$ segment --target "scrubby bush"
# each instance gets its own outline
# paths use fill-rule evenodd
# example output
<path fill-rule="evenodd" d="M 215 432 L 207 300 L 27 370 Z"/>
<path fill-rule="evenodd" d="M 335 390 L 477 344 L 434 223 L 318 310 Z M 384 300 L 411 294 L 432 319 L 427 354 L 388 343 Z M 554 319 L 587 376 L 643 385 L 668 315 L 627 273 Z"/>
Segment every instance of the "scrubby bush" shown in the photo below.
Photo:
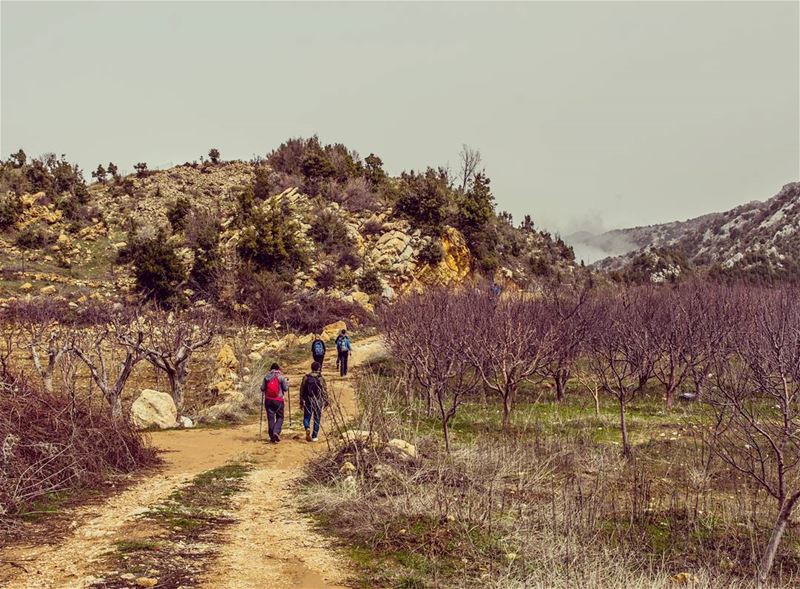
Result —
<path fill-rule="evenodd" d="M 128 245 L 119 252 L 120 261 L 133 263 L 137 289 L 146 299 L 153 300 L 160 304 L 170 305 L 179 305 L 183 300 L 182 289 L 186 281 L 186 271 L 172 244 L 169 240 L 166 232 L 162 229 L 151 237 L 135 236 Z"/>
<path fill-rule="evenodd" d="M 352 245 L 349 238 L 346 226 L 340 216 L 329 210 L 316 211 L 310 222 L 310 229 L 309 233 L 314 240 L 319 244 L 326 253 L 331 253 L 337 251 L 346 251 L 352 249 Z"/>
<path fill-rule="evenodd" d="M 437 240 L 430 240 L 419 250 L 418 259 L 421 263 L 434 266 L 440 263 L 444 258 L 444 251 L 441 243 Z"/>
<path fill-rule="evenodd" d="M 395 206 L 395 213 L 410 220 L 413 226 L 418 227 L 431 234 L 439 234 L 446 218 L 451 196 L 446 173 L 442 170 L 436 170 L 429 168 L 424 174 L 404 173 L 402 177 L 401 193 Z"/>
<path fill-rule="evenodd" d="M 346 250 L 339 255 L 338 262 L 338 267 L 346 267 L 352 270 L 355 270 L 361 267 L 362 261 L 360 257 L 352 250 Z"/>
<path fill-rule="evenodd" d="M 275 321 L 279 320 L 279 314 L 285 305 L 287 294 L 291 292 L 291 286 L 276 273 L 255 269 L 243 264 L 238 270 L 236 279 L 238 284 L 237 303 L 245 309 L 244 313 L 250 321 L 257 325 L 264 327 L 272 327 Z"/>
<path fill-rule="evenodd" d="M 304 295 L 284 307 L 278 314 L 278 320 L 290 329 L 305 333 L 320 332 L 326 325 L 343 319 L 357 322 L 362 325 L 369 324 L 372 320 L 371 315 L 360 305 L 325 295 Z"/>
<path fill-rule="evenodd" d="M 173 232 L 177 233 L 181 231 L 185 228 L 187 216 L 189 213 L 191 205 L 188 198 L 184 196 L 180 196 L 167 208 L 166 215 L 168 220 L 172 228 Z"/>
<path fill-rule="evenodd" d="M 315 279 L 319 287 L 325 290 L 329 290 L 335 287 L 337 283 L 339 272 L 335 265 L 327 264 L 320 267 L 316 275 Z"/>
<path fill-rule="evenodd" d="M 90 402 L 91 398 L 44 391 L 23 380 L 15 381 L 8 375 L 0 377 L 0 440 L 3 440 L 0 478 L 0 522 L 26 511 L 34 502 L 50 494 L 65 490 L 102 486 L 110 474 L 130 472 L 157 461 L 155 452 L 133 428 L 126 419 L 113 419 L 105 407 L 99 409 Z"/>
<path fill-rule="evenodd" d="M 217 215 L 212 212 L 201 209 L 194 209 L 188 214 L 186 226 L 186 244 L 192 250 L 194 259 L 189 275 L 189 279 L 192 289 L 199 291 L 205 296 L 212 299 L 216 298 L 218 287 L 216 283 L 221 264 L 220 242 L 221 226 Z"/>
<path fill-rule="evenodd" d="M 380 274 L 376 268 L 366 268 L 358 280 L 358 286 L 362 292 L 372 295 L 381 293 L 383 288 Z"/>
<path fill-rule="evenodd" d="M 4 229 L 16 223 L 23 210 L 23 206 L 21 200 L 18 195 L 11 193 L 7 193 L 3 194 L 0 194 L 0 229 Z"/>
<path fill-rule="evenodd" d="M 253 208 L 245 224 L 237 249 L 240 256 L 263 270 L 278 272 L 301 268 L 307 266 L 307 256 L 299 237 L 300 228 L 287 204 L 275 200 L 266 207 Z"/>
<path fill-rule="evenodd" d="M 22 230 L 16 237 L 15 242 L 18 247 L 29 249 L 40 249 L 48 246 L 55 242 L 56 237 L 41 224 L 31 224 Z"/>

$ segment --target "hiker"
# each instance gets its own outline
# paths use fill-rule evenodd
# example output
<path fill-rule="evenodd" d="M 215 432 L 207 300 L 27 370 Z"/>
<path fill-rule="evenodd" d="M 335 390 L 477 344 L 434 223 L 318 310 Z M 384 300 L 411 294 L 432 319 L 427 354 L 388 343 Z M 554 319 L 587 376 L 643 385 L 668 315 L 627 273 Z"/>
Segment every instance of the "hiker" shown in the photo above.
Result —
<path fill-rule="evenodd" d="M 348 371 L 348 360 L 349 356 L 352 351 L 350 340 L 346 333 L 346 329 L 342 329 L 336 339 L 337 359 L 337 366 L 340 371 L 340 376 L 346 376 Z"/>
<path fill-rule="evenodd" d="M 314 340 L 311 345 L 311 349 L 313 361 L 319 363 L 321 369 L 326 351 L 326 347 L 325 342 L 318 335 Z"/>
<path fill-rule="evenodd" d="M 288 379 L 282 373 L 278 364 L 274 362 L 271 366 L 270 371 L 264 378 L 261 387 L 264 398 L 264 405 L 267 413 L 269 437 L 271 442 L 276 443 L 280 442 L 280 437 L 284 416 L 284 398 L 289 389 Z"/>
<path fill-rule="evenodd" d="M 319 362 L 314 361 L 311 365 L 311 372 L 304 376 L 300 389 L 300 402 L 303 413 L 303 421 L 307 442 L 317 442 L 320 426 L 322 411 L 327 404 L 328 400 L 327 390 L 324 379 L 321 374 L 321 366 Z M 313 431 L 312 428 L 312 417 L 313 419 Z"/>

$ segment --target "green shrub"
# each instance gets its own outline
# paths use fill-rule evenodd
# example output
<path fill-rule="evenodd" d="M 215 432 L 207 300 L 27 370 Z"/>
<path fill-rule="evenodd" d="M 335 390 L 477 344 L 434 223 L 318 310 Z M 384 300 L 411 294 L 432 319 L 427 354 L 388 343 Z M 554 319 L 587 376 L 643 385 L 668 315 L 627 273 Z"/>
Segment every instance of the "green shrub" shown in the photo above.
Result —
<path fill-rule="evenodd" d="M 329 290 L 333 288 L 337 285 L 339 271 L 333 264 L 327 264 L 320 267 L 318 271 L 315 279 L 319 287 L 325 290 Z"/>
<path fill-rule="evenodd" d="M 395 212 L 411 221 L 413 226 L 417 226 L 431 234 L 437 234 L 441 231 L 451 199 L 451 195 L 445 171 L 428 168 L 425 174 L 403 173 L 401 192 L 395 206 Z"/>
<path fill-rule="evenodd" d="M 182 263 L 175 250 L 168 240 L 168 236 L 165 230 L 161 229 L 153 237 L 135 237 L 128 246 L 120 251 L 120 261 L 128 261 L 133 263 L 135 268 L 134 272 L 137 290 L 148 300 L 153 300 L 161 304 L 176 305 L 183 302 L 182 289 L 186 281 L 186 273 Z"/>
<path fill-rule="evenodd" d="M 16 194 L 8 193 L 0 194 L 0 229 L 4 229 L 16 223 L 23 210 L 23 206 L 20 198 Z"/>
<path fill-rule="evenodd" d="M 18 247 L 29 249 L 41 249 L 55 242 L 56 237 L 40 224 L 34 224 L 28 226 L 17 235 L 15 242 Z"/>
<path fill-rule="evenodd" d="M 182 231 L 186 225 L 186 219 L 191 207 L 189 200 L 184 196 L 180 196 L 167 208 L 166 215 L 174 233 Z"/>
<path fill-rule="evenodd" d="M 418 260 L 423 263 L 434 266 L 440 263 L 444 258 L 444 251 L 441 243 L 437 240 L 431 240 L 422 247 L 418 255 Z"/>
<path fill-rule="evenodd" d="M 364 271 L 358 281 L 358 286 L 364 293 L 372 295 L 381 293 L 383 288 L 380 275 L 377 269 L 373 268 L 369 268 Z"/>
<path fill-rule="evenodd" d="M 193 289 L 201 292 L 208 298 L 215 299 L 217 295 L 217 278 L 221 265 L 220 242 L 221 226 L 217 217 L 210 211 L 195 209 L 188 214 L 186 225 L 186 244 L 193 251 L 194 261 L 189 276 L 190 283 Z"/>
<path fill-rule="evenodd" d="M 242 258 L 255 264 L 258 269 L 277 272 L 288 271 L 305 267 L 307 263 L 306 255 L 298 236 L 300 229 L 298 224 L 287 207 L 281 207 L 275 200 L 264 210 L 260 208 L 253 208 L 242 232 L 238 248 L 238 252 Z"/>
<path fill-rule="evenodd" d="M 322 248 L 327 253 L 331 253 L 337 251 L 347 251 L 353 249 L 349 239 L 347 229 L 339 215 L 338 215 L 326 209 L 316 213 L 310 223 L 310 235 Z"/>

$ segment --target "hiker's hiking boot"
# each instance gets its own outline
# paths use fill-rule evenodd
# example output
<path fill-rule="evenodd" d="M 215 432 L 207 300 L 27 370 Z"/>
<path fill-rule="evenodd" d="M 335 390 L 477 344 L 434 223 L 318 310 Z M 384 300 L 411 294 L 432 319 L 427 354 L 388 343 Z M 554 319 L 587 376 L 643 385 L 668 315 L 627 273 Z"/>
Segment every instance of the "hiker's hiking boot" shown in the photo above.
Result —
<path fill-rule="evenodd" d="M 311 430 L 307 428 L 305 431 L 305 437 L 307 442 L 311 442 L 312 440 L 311 434 Z"/>
<path fill-rule="evenodd" d="M 273 441 L 276 443 L 280 442 L 280 435 L 275 433 Z"/>
<path fill-rule="evenodd" d="M 312 437 L 310 441 L 315 443 L 319 441 L 320 440 L 316 437 Z"/>

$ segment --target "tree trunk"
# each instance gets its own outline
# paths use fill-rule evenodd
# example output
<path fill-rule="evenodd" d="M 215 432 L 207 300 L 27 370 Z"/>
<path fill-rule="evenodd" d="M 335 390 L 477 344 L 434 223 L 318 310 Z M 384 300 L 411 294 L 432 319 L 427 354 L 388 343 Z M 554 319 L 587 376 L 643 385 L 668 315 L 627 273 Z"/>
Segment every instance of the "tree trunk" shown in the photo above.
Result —
<path fill-rule="evenodd" d="M 503 430 L 508 431 L 510 428 L 510 417 L 512 409 L 513 402 L 510 393 L 506 393 L 503 397 L 503 409 L 502 426 Z"/>
<path fill-rule="evenodd" d="M 108 394 L 106 397 L 111 407 L 112 417 L 115 420 L 120 420 L 123 416 L 122 406 L 121 399 L 121 395 Z"/>
<path fill-rule="evenodd" d="M 443 435 L 445 444 L 446 452 L 448 455 L 450 452 L 449 427 L 449 417 L 445 417 L 442 421 L 443 431 Z"/>
<path fill-rule="evenodd" d="M 556 400 L 560 403 L 563 399 L 565 394 L 566 386 L 567 382 L 569 378 L 569 370 L 565 369 L 557 369 L 554 379 L 556 390 Z"/>
<path fill-rule="evenodd" d="M 622 450 L 623 456 L 628 457 L 632 456 L 628 438 L 628 435 L 626 422 L 625 405 L 624 397 L 619 397 L 620 421 L 622 440 Z"/>
<path fill-rule="evenodd" d="M 768 578 L 776 556 L 777 550 L 794 507 L 800 497 L 800 493 L 797 493 L 785 501 L 780 510 L 772 531 L 770 539 L 767 545 L 758 567 L 758 587 L 763 587 Z"/>
<path fill-rule="evenodd" d="M 675 379 L 673 375 L 670 375 L 669 379 L 667 380 L 665 394 L 665 401 L 666 409 L 670 410 L 673 408 L 674 400 L 674 392 L 676 388 Z"/>

